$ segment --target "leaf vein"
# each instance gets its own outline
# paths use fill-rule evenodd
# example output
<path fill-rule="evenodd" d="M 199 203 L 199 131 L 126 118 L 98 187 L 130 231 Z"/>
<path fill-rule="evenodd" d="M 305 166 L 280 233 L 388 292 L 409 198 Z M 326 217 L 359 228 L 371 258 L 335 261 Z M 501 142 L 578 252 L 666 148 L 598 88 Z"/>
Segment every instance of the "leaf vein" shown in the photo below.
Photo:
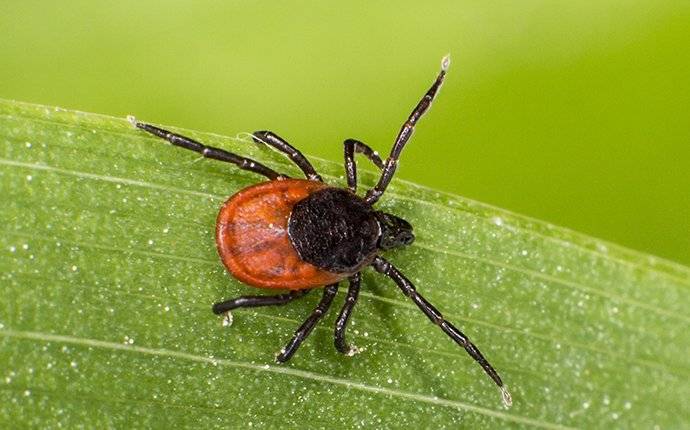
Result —
<path fill-rule="evenodd" d="M 46 333 L 26 331 L 17 331 L 9 329 L 1 329 L 0 335 L 7 337 L 49 342 L 55 342 L 97 348 L 138 353 L 148 355 L 177 358 L 202 363 L 245 369 L 262 373 L 264 372 L 292 376 L 322 383 L 342 386 L 351 389 L 426 403 L 431 405 L 464 410 L 506 421 L 536 426 L 542 428 L 563 430 L 572 428 L 563 425 L 498 411 L 463 402 L 417 393 L 376 386 L 314 372 L 302 370 L 292 367 L 285 367 L 273 365 L 260 365 L 233 360 L 212 358 L 180 351 L 173 350 L 130 345 L 94 339 Z"/>

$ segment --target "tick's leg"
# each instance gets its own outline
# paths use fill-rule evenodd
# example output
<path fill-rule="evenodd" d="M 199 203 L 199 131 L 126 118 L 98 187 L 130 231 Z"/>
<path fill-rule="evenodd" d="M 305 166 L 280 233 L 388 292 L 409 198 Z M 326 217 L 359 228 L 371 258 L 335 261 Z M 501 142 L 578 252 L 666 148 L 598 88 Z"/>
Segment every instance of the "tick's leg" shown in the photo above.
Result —
<path fill-rule="evenodd" d="M 302 343 L 311 332 L 318 322 L 328 310 L 338 290 L 338 283 L 326 286 L 321 300 L 310 316 L 305 321 L 295 332 L 294 336 L 291 340 L 276 357 L 277 363 L 283 363 L 289 360 L 294 354 Z"/>
<path fill-rule="evenodd" d="M 441 70 L 434 83 L 417 105 L 401 128 L 393 146 L 390 154 L 385 163 L 382 174 L 376 186 L 367 192 L 365 199 L 369 204 L 375 203 L 381 196 L 390 182 L 396 170 L 399 157 L 405 145 L 410 138 L 418 121 L 429 108 L 444 80 L 450 61 L 449 55 L 442 59 Z"/>
<path fill-rule="evenodd" d="M 215 314 L 222 314 L 234 309 L 244 307 L 256 307 L 278 305 L 283 305 L 288 303 L 307 294 L 311 290 L 305 289 L 307 290 L 295 290 L 288 293 L 276 295 L 256 296 L 242 296 L 222 302 L 215 303 L 212 308 L 212 309 Z"/>
<path fill-rule="evenodd" d="M 335 329 L 335 346 L 338 351 L 347 355 L 354 355 L 358 351 L 356 347 L 348 345 L 345 339 L 345 333 L 347 324 L 358 297 L 360 287 L 361 277 L 361 273 L 357 273 L 349 278 L 349 286 L 345 303 L 341 310 L 336 322 Z"/>
<path fill-rule="evenodd" d="M 322 179 L 308 160 L 301 152 L 279 136 L 270 131 L 257 131 L 253 133 L 254 142 L 266 144 L 286 154 L 304 173 L 308 179 L 322 182 Z"/>
<path fill-rule="evenodd" d="M 357 179 L 356 164 L 354 160 L 355 153 L 360 153 L 364 155 L 380 169 L 383 169 L 383 162 L 377 152 L 373 150 L 366 144 L 360 141 L 353 139 L 348 139 L 344 141 L 344 147 L 345 167 L 348 185 L 348 186 L 354 193 L 357 188 Z"/>
<path fill-rule="evenodd" d="M 272 180 L 287 178 L 287 176 L 278 173 L 266 166 L 258 162 L 218 148 L 207 146 L 190 138 L 171 132 L 149 124 L 138 122 L 135 118 L 130 116 L 128 119 L 134 126 L 165 140 L 172 144 L 201 154 L 203 157 L 231 163 L 237 165 L 240 169 L 249 171 L 263 175 Z"/>
<path fill-rule="evenodd" d="M 413 284 L 400 272 L 391 264 L 381 257 L 377 256 L 372 264 L 377 271 L 389 277 L 395 282 L 405 295 L 409 297 L 430 320 L 437 325 L 452 339 L 459 345 L 463 347 L 472 358 L 480 364 L 483 369 L 493 380 L 500 389 L 503 397 L 504 404 L 509 407 L 512 403 L 512 399 L 507 389 L 504 385 L 499 375 L 490 364 L 483 356 L 477 347 L 458 329 L 452 324 L 444 319 L 443 315 L 421 295 L 417 292 Z"/>

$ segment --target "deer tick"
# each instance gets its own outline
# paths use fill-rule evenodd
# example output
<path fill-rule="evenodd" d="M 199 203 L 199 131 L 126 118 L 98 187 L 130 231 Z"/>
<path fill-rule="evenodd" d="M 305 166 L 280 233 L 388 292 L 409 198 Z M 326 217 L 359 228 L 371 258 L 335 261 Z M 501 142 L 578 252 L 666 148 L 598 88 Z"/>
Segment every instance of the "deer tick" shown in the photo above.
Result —
<path fill-rule="evenodd" d="M 504 402 L 508 407 L 513 400 L 498 374 L 473 343 L 418 292 L 413 284 L 393 265 L 381 256 L 382 251 L 413 244 L 414 238 L 412 225 L 402 218 L 375 209 L 374 205 L 381 198 L 395 173 L 400 155 L 419 120 L 429 108 L 444 80 L 450 61 L 447 55 L 442 61 L 441 69 L 430 89 L 426 92 L 400 129 L 389 156 L 385 161 L 365 143 L 354 139 L 344 140 L 345 168 L 348 188 L 341 188 L 327 185 L 302 153 L 276 134 L 269 131 L 257 131 L 251 136 L 258 143 L 267 145 L 287 155 L 303 172 L 307 179 L 293 179 L 251 159 L 217 148 L 208 146 L 189 138 L 127 117 L 134 126 L 178 146 L 198 153 L 207 158 L 231 163 L 242 169 L 264 176 L 268 180 L 241 190 L 229 198 L 220 209 L 216 225 L 216 243 L 221 260 L 229 272 L 240 281 L 253 287 L 289 290 L 283 294 L 242 296 L 212 305 L 214 314 L 224 314 L 236 308 L 282 305 L 304 296 L 314 288 L 323 287 L 323 295 L 317 306 L 276 358 L 280 364 L 289 360 L 330 307 L 341 281 L 347 280 L 349 284 L 346 299 L 335 324 L 335 347 L 342 354 L 353 355 L 357 350 L 345 341 L 345 331 L 360 290 L 361 272 L 367 265 L 393 280 L 405 296 L 409 297 L 425 315 L 474 359 L 500 388 Z M 376 185 L 362 197 L 357 195 L 357 178 L 354 158 L 357 153 L 364 155 L 382 172 Z"/>

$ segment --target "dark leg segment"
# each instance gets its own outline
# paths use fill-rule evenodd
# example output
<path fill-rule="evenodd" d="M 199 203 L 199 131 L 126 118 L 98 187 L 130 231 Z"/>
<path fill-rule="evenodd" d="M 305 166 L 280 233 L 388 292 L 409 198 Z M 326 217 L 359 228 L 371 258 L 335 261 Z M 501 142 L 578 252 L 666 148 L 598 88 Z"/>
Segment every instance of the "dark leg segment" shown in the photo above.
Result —
<path fill-rule="evenodd" d="M 345 333 L 348 322 L 353 309 L 357 301 L 361 280 L 361 274 L 357 273 L 349 278 L 349 286 L 345 303 L 341 310 L 336 322 L 335 329 L 335 347 L 340 352 L 347 355 L 352 355 L 357 352 L 357 349 L 348 345 L 345 339 Z"/>
<path fill-rule="evenodd" d="M 498 373 L 495 370 L 483 356 L 477 347 L 458 329 L 452 324 L 444 319 L 442 314 L 422 296 L 417 292 L 413 284 L 400 272 L 392 265 L 381 257 L 376 257 L 372 265 L 377 271 L 389 277 L 396 283 L 406 296 L 410 297 L 414 303 L 418 306 L 431 321 L 437 325 L 452 339 L 459 345 L 463 347 L 472 358 L 479 363 L 484 370 L 492 379 L 501 390 L 504 403 L 508 406 L 512 405 L 512 400 Z"/>
<path fill-rule="evenodd" d="M 431 87 L 417 105 L 401 128 L 393 146 L 390 154 L 384 165 L 383 172 L 376 186 L 367 192 L 365 199 L 369 204 L 374 204 L 382 195 L 393 177 L 396 170 L 399 157 L 405 145 L 410 138 L 418 121 L 429 108 L 444 80 L 449 64 L 450 60 L 447 55 L 442 61 L 442 68 L 435 81 Z"/>
<path fill-rule="evenodd" d="M 287 176 L 278 173 L 264 165 L 255 161 L 215 147 L 206 146 L 190 138 L 147 124 L 136 121 L 133 117 L 129 117 L 130 122 L 135 126 L 149 133 L 166 140 L 172 144 L 198 153 L 204 157 L 217 160 L 231 163 L 236 165 L 241 169 L 260 174 L 272 180 L 282 178 L 287 178 Z"/>
<path fill-rule="evenodd" d="M 366 144 L 360 141 L 353 139 L 348 139 L 344 141 L 345 167 L 348 185 L 348 186 L 354 193 L 357 188 L 357 178 L 356 165 L 354 158 L 355 153 L 360 153 L 364 155 L 380 169 L 383 169 L 384 165 L 379 155 Z"/>
<path fill-rule="evenodd" d="M 266 144 L 286 154 L 304 173 L 307 178 L 314 181 L 318 181 L 322 182 L 322 179 L 308 160 L 301 152 L 279 136 L 270 131 L 257 131 L 253 133 L 254 142 Z"/>
<path fill-rule="evenodd" d="M 302 343 L 312 331 L 315 326 L 328 310 L 338 290 L 338 283 L 326 286 L 321 300 L 310 316 L 305 321 L 296 331 L 292 339 L 278 355 L 275 360 L 279 363 L 283 363 L 289 360 L 294 354 Z"/>
<path fill-rule="evenodd" d="M 222 302 L 215 303 L 212 309 L 215 314 L 219 315 L 234 309 L 244 307 L 256 307 L 278 305 L 283 305 L 288 303 L 307 294 L 310 290 L 295 290 L 285 294 L 261 296 L 242 296 Z"/>

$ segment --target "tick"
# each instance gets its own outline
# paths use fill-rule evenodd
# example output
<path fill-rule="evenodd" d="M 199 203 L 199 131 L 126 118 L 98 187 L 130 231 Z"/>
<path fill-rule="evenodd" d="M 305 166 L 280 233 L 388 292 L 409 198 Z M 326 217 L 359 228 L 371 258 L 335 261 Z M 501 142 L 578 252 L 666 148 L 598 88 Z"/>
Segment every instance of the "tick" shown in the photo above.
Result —
<path fill-rule="evenodd" d="M 392 264 L 380 255 L 383 251 L 412 244 L 415 238 L 411 224 L 395 215 L 376 210 L 374 206 L 384 193 L 395 173 L 400 155 L 419 120 L 429 108 L 444 80 L 450 61 L 448 56 L 442 60 L 441 69 L 432 85 L 419 102 L 401 128 L 385 163 L 366 143 L 351 139 L 344 140 L 344 152 L 347 189 L 327 185 L 302 153 L 276 134 L 269 131 L 256 131 L 252 138 L 258 143 L 265 144 L 285 154 L 302 170 L 307 179 L 293 179 L 251 159 L 217 148 L 208 146 L 189 138 L 127 117 L 134 126 L 180 147 L 199 153 L 204 157 L 234 164 L 241 169 L 262 175 L 269 180 L 241 190 L 229 198 L 220 209 L 216 225 L 216 243 L 221 260 L 229 272 L 240 281 L 253 287 L 289 290 L 283 294 L 242 296 L 212 305 L 214 314 L 224 314 L 236 308 L 283 305 L 306 295 L 314 288 L 323 287 L 323 295 L 317 306 L 276 358 L 279 363 L 288 361 L 330 308 L 341 281 L 347 280 L 349 284 L 346 299 L 335 324 L 335 347 L 340 353 L 352 355 L 358 351 L 346 342 L 345 331 L 360 291 L 361 271 L 369 266 L 393 280 L 405 296 L 409 297 L 425 315 L 474 359 L 499 387 L 506 407 L 512 403 L 511 397 L 498 374 L 473 343 L 418 292 L 413 284 Z M 362 197 L 357 196 L 356 153 L 364 155 L 382 172 L 377 184 Z"/>

